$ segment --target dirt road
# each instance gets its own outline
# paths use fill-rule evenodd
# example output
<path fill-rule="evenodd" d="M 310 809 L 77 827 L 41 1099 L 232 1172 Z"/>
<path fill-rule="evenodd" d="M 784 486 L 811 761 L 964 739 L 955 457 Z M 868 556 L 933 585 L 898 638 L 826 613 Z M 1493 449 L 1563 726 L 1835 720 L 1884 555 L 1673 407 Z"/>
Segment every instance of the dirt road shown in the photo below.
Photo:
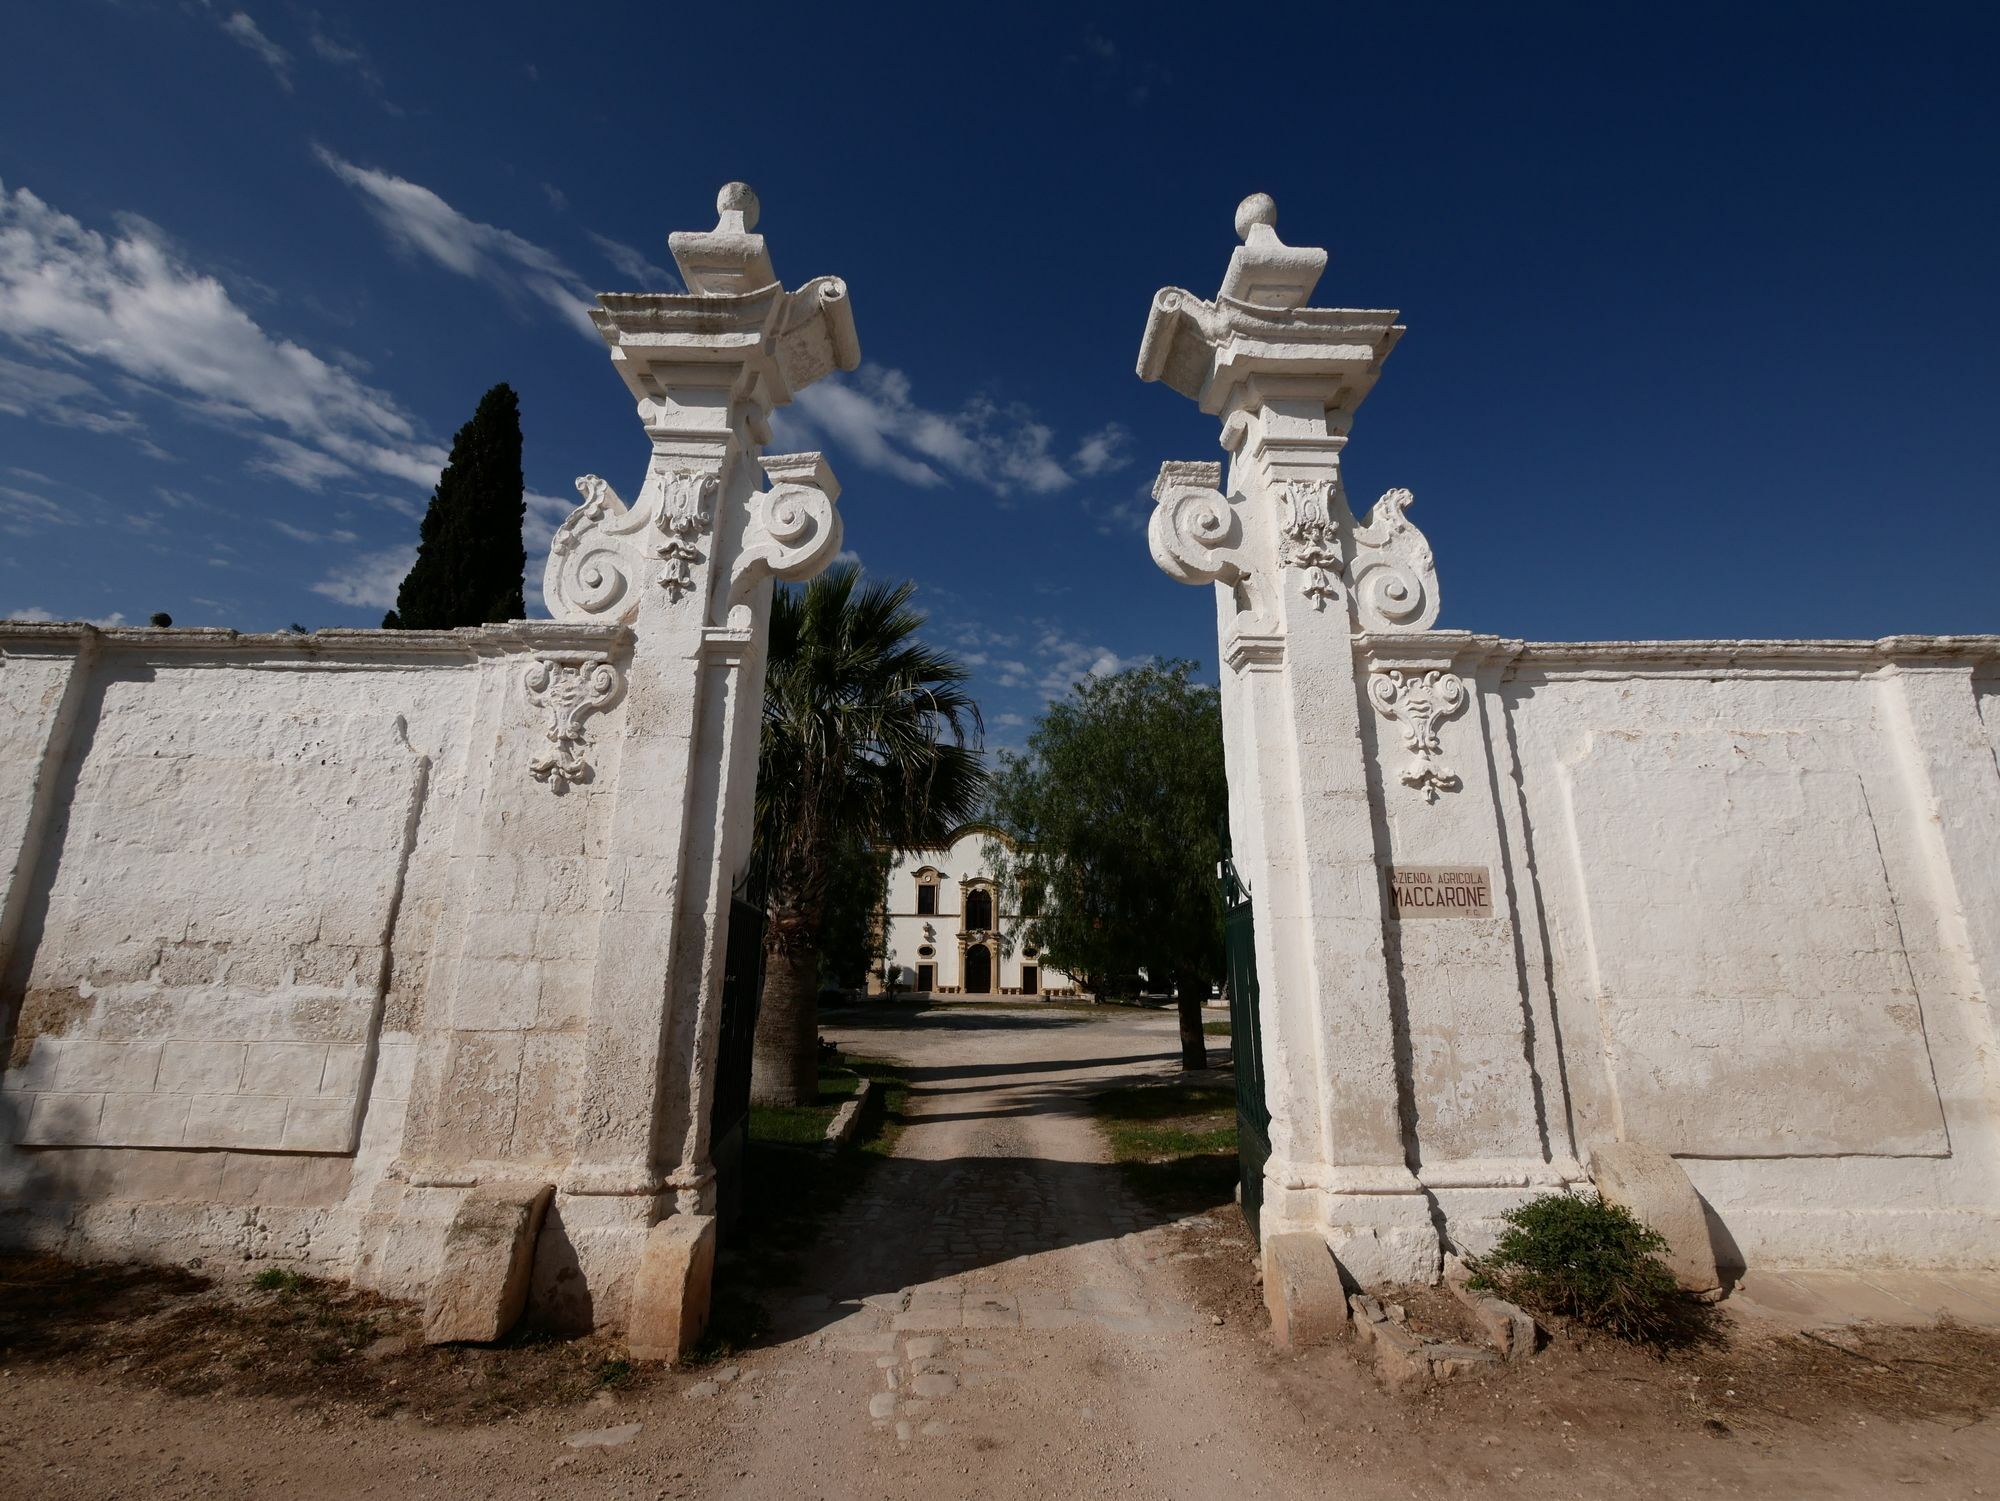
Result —
<path fill-rule="evenodd" d="M 725 1367 L 672 1374 L 641 1392 L 469 1427 L 375 1420 L 349 1409 L 239 1397 L 177 1398 L 36 1363 L 0 1372 L 0 1495 L 50 1497 L 516 1497 L 967 1498 L 975 1496 L 1318 1497 L 1677 1497 L 1693 1494 L 1835 1497 L 2000 1495 L 2000 1425 L 1910 1405 L 1878 1411 L 1763 1399 L 1753 1412 L 1727 1406 L 1758 1390 L 1748 1367 L 1723 1396 L 1693 1373 L 1556 1353 L 1499 1377 L 1411 1399 L 1389 1396 L 1343 1347 L 1296 1359 L 1271 1352 L 1261 1335 L 1244 1236 L 1228 1211 L 1172 1223 L 1133 1200 L 1090 1125 L 1085 1099 L 1103 1081 L 1170 1070 L 1178 1054 L 1171 1017 L 1004 1009 L 838 1018 L 826 1029 L 856 1052 L 901 1058 L 914 1087 L 900 1148 L 832 1222 L 800 1285 L 775 1296 L 769 1338 Z"/>

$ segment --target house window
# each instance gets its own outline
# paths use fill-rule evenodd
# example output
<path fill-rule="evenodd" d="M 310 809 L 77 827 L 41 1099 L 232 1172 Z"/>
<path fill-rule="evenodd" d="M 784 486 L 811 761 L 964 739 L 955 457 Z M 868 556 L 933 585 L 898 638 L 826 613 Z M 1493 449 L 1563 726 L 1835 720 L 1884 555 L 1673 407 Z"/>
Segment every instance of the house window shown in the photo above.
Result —
<path fill-rule="evenodd" d="M 917 886 L 917 911 L 919 915 L 935 915 L 937 911 L 937 901 L 938 891 L 935 883 L 925 882 Z"/>
<path fill-rule="evenodd" d="M 919 947 L 917 951 L 919 958 L 929 959 L 935 957 L 935 949 L 933 945 L 926 944 Z"/>
<path fill-rule="evenodd" d="M 1033 995 L 1038 993 L 1038 966 L 1031 964 L 1022 965 L 1021 974 L 1021 992 L 1025 995 Z"/>
<path fill-rule="evenodd" d="M 993 926 L 993 907 L 991 893 L 983 888 L 967 892 L 964 909 L 964 925 L 968 930 L 977 931 L 991 930 Z"/>

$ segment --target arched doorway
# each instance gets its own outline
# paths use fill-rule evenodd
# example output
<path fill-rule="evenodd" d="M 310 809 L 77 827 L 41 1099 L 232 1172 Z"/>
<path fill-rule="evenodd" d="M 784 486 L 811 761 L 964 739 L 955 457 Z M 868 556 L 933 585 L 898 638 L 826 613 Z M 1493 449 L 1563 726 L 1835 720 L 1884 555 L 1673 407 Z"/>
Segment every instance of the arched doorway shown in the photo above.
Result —
<path fill-rule="evenodd" d="M 969 947 L 965 952 L 963 989 L 966 994 L 990 994 L 992 990 L 992 956 L 990 947 L 982 944 Z"/>

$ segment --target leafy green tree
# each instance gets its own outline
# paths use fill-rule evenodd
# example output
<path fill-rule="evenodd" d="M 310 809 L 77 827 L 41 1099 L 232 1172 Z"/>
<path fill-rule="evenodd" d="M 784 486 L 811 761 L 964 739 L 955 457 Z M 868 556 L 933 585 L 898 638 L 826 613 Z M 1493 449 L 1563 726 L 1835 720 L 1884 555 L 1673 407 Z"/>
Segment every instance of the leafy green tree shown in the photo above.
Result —
<path fill-rule="evenodd" d="M 817 977 L 830 891 L 837 880 L 855 881 L 855 847 L 879 849 L 938 841 L 982 807 L 987 781 L 980 753 L 965 742 L 983 729 L 977 707 L 962 687 L 970 674 L 954 658 L 915 639 L 925 617 L 910 607 L 914 583 L 863 582 L 857 567 L 832 567 L 802 589 L 778 589 L 772 611 L 757 798 L 755 857 L 766 895 L 765 975 L 753 1049 L 752 1097 L 758 1104 L 804 1104 L 817 1100 Z M 866 893 L 870 906 L 879 896 L 879 883 Z"/>
<path fill-rule="evenodd" d="M 1045 712 L 1030 736 L 1026 756 L 1004 756 L 994 782 L 993 817 L 1021 843 L 1012 851 L 994 840 L 987 851 L 1005 881 L 1019 883 L 1022 936 L 1041 945 L 1048 963 L 1101 983 L 1144 970 L 1156 981 L 1171 979 L 1178 991 L 1183 1067 L 1205 1067 L 1201 1006 L 1222 970 L 1223 911 L 1217 875 L 1227 790 L 1218 691 L 1192 681 L 1195 663 L 1168 660 L 1082 681 Z"/>
<path fill-rule="evenodd" d="M 882 919 L 888 867 L 888 850 L 852 834 L 839 850 L 829 883 L 819 946 L 819 975 L 822 987 L 830 985 L 845 990 L 861 989 L 877 963 L 882 944 Z"/>
<path fill-rule="evenodd" d="M 525 614 L 522 586 L 525 557 L 522 531 L 525 509 L 521 427 L 517 394 L 504 382 L 484 394 L 472 418 L 459 429 L 421 525 L 418 553 L 399 590 L 395 609 L 386 615 L 382 626 L 391 629 L 445 629 L 519 619 Z"/>

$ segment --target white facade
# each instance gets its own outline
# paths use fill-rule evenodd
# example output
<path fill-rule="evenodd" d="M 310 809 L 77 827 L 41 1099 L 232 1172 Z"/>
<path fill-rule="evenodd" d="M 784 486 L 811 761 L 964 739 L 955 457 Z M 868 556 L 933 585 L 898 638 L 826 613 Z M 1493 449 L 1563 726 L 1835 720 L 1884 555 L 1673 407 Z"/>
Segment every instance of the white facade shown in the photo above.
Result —
<path fill-rule="evenodd" d="M 1006 890 L 997 880 L 985 853 L 989 841 L 1010 842 L 1000 830 L 976 823 L 956 831 L 943 847 L 897 851 L 891 858 L 882 917 L 885 942 L 884 974 L 871 979 L 870 993 L 882 991 L 884 977 L 899 992 L 973 996 L 1072 996 L 1079 993 L 1075 981 L 1063 971 L 1047 967 L 1033 941 L 1019 934 L 1018 892 Z"/>

